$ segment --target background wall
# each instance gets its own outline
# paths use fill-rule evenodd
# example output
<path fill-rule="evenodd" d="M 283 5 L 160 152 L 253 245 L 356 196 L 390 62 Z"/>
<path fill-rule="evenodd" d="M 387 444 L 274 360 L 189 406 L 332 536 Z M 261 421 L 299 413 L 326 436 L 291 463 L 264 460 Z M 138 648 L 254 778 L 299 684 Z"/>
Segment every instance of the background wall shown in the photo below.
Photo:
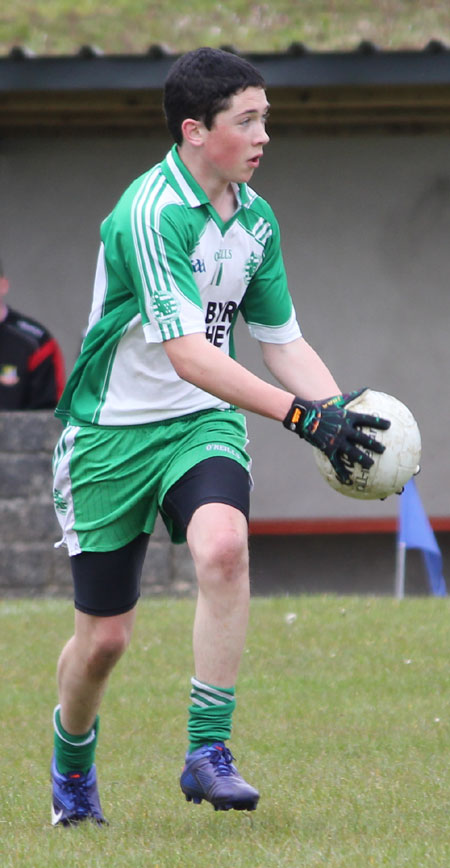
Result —
<path fill-rule="evenodd" d="M 307 136 L 276 130 L 252 185 L 273 204 L 281 225 L 285 259 L 292 292 L 304 334 L 322 355 L 345 391 L 365 385 L 393 393 L 411 407 L 419 422 L 423 438 L 422 472 L 418 484 L 429 515 L 449 515 L 447 444 L 450 298 L 448 290 L 450 219 L 450 152 L 448 135 L 399 135 Z M 11 282 L 10 304 L 47 323 L 62 345 L 69 370 L 74 362 L 88 314 L 101 220 L 109 211 L 127 183 L 159 159 L 171 144 L 160 130 L 154 134 L 9 135 L 0 143 L 0 251 Z M 252 517 L 393 516 L 397 508 L 397 499 L 364 504 L 336 494 L 319 478 L 310 449 L 267 420 L 248 416 L 255 483 Z M 236 333 L 240 360 L 264 375 L 257 344 L 246 337 L 245 325 Z"/>
<path fill-rule="evenodd" d="M 63 546 L 54 546 L 62 536 L 53 507 L 52 488 L 52 453 L 62 427 L 51 411 L 0 412 L 0 597 L 21 596 L 54 595 L 72 597 L 72 580 L 67 549 Z M 143 571 L 141 585 L 143 595 L 186 595 L 194 591 L 194 571 L 187 545 L 175 546 L 171 544 L 162 521 L 158 520 Z"/>

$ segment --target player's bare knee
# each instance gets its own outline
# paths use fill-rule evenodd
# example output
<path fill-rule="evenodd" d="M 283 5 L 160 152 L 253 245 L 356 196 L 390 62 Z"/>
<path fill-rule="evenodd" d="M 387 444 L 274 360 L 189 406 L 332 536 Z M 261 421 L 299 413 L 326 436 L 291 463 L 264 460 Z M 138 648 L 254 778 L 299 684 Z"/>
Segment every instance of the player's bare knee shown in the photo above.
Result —
<path fill-rule="evenodd" d="M 210 581 L 214 581 L 218 578 L 224 581 L 231 582 L 239 578 L 248 565 L 248 544 L 246 535 L 238 528 L 227 527 L 222 529 L 218 528 L 213 536 L 192 552 L 198 574 L 205 577 Z"/>
<path fill-rule="evenodd" d="M 129 643 L 129 635 L 127 630 L 120 624 L 110 625 L 106 624 L 96 631 L 91 641 L 87 661 L 87 667 L 90 672 L 98 677 L 103 677 L 113 668 L 125 651 Z"/>

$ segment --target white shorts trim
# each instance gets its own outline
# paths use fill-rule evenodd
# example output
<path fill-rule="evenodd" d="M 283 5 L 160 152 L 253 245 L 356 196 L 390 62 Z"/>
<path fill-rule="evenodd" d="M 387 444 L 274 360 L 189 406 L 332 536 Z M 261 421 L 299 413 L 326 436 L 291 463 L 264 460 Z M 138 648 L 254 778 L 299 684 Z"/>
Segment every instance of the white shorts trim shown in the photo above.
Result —
<path fill-rule="evenodd" d="M 54 476 L 53 493 L 56 516 L 63 532 L 62 539 L 55 543 L 55 548 L 65 545 L 68 550 L 69 556 L 80 554 L 81 550 L 77 533 L 74 529 L 75 520 L 70 471 L 70 461 L 74 450 L 76 435 L 81 430 L 79 426 L 68 425 L 63 431 L 55 449 L 53 463 Z"/>

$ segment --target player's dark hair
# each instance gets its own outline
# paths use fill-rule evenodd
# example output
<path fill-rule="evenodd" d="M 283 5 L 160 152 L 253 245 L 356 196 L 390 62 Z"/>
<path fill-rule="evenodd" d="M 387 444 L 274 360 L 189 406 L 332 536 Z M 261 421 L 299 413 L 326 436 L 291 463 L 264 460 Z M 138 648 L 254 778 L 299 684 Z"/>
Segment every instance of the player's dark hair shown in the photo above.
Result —
<path fill-rule="evenodd" d="M 265 88 L 264 78 L 253 65 L 241 57 L 224 50 L 204 47 L 186 53 L 174 62 L 165 83 L 164 94 L 164 110 L 168 128 L 175 142 L 180 145 L 182 141 L 181 125 L 186 118 L 192 118 L 203 122 L 207 129 L 211 129 L 216 113 L 227 109 L 231 97 L 249 87 Z"/>

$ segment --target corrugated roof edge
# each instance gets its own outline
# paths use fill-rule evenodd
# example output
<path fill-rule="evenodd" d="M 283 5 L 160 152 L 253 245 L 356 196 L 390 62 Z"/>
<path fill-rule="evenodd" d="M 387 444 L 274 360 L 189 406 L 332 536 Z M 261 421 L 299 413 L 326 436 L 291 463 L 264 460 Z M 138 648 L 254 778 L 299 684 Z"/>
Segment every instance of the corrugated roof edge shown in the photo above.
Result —
<path fill-rule="evenodd" d="M 243 52 L 224 44 L 222 48 L 251 60 L 260 69 L 269 87 L 299 87 L 358 85 L 373 85 L 450 84 L 450 48 L 443 42 L 433 39 L 422 49 L 386 50 L 366 40 L 349 51 L 315 51 L 300 43 L 294 42 L 283 52 Z M 29 91 L 57 91 L 149 89 L 161 89 L 170 66 L 179 55 L 160 44 L 150 46 L 147 53 L 106 55 L 96 46 L 81 46 L 77 54 L 60 56 L 35 55 L 22 46 L 13 47 L 7 56 L 0 57 L 0 92 Z"/>

